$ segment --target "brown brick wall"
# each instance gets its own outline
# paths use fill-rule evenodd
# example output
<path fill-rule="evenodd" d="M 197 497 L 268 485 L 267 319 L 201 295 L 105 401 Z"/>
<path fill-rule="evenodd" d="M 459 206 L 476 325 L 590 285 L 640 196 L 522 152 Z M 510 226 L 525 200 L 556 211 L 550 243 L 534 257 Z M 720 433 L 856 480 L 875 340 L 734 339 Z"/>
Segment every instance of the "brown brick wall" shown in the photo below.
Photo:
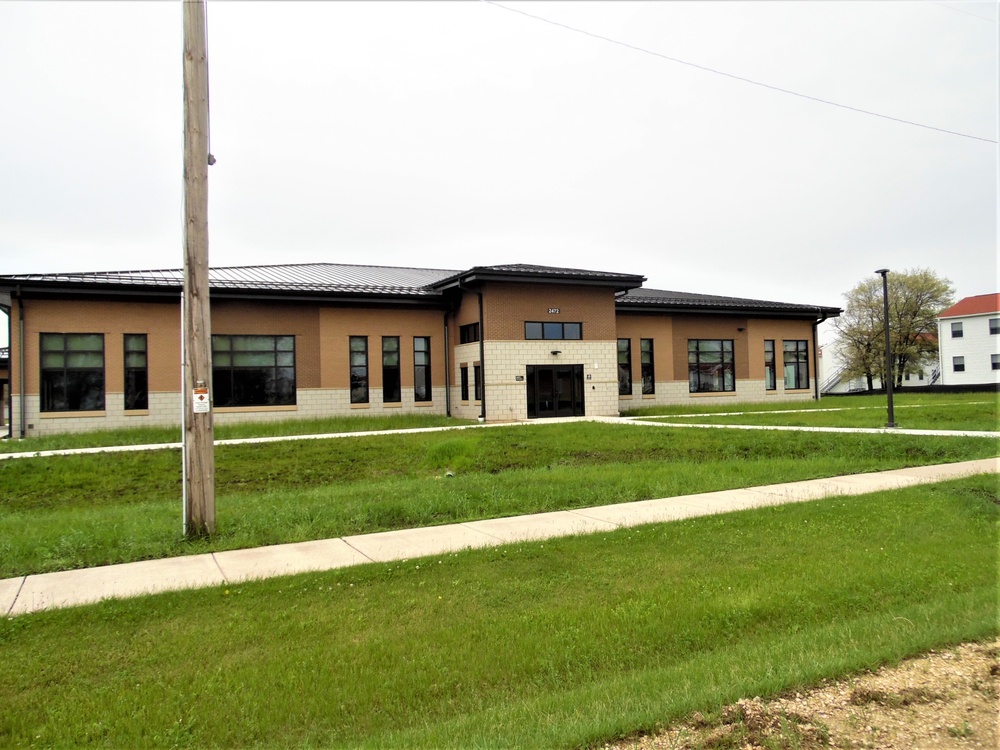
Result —
<path fill-rule="evenodd" d="M 124 385 L 124 333 L 143 333 L 147 335 L 149 391 L 180 391 L 180 313 L 177 301 L 152 302 L 132 301 L 29 300 L 25 300 L 25 362 L 26 394 L 39 393 L 39 333 L 103 333 L 105 354 L 105 387 L 107 392 L 122 392 Z M 11 344 L 12 356 L 20 362 L 18 323 L 19 308 L 16 303 L 12 308 L 13 333 Z M 12 389 L 19 392 L 18 367 L 15 376 Z"/>
<path fill-rule="evenodd" d="M 349 337 L 354 336 L 368 336 L 369 388 L 376 388 L 382 385 L 382 336 L 400 336 L 400 368 L 401 382 L 404 389 L 413 387 L 413 336 L 431 336 L 431 377 L 433 386 L 443 386 L 445 382 L 444 349 L 444 312 L 437 310 L 391 310 L 371 308 L 346 309 L 323 308 L 319 311 L 320 329 L 319 341 L 321 388 L 349 388 Z"/>
<path fill-rule="evenodd" d="M 583 339 L 589 341 L 612 340 L 616 338 L 614 291 L 600 287 L 563 286 L 555 284 L 512 284 L 490 283 L 484 286 L 484 317 L 485 339 L 491 341 L 524 341 L 524 322 L 529 321 L 552 322 L 582 322 Z M 559 314 L 549 314 L 549 308 L 559 308 Z"/>
<path fill-rule="evenodd" d="M 640 338 L 653 338 L 653 358 L 655 379 L 662 381 L 674 380 L 673 339 L 673 319 L 667 315 L 630 314 L 622 313 L 617 317 L 617 338 L 631 338 L 632 369 L 634 381 L 639 381 L 641 372 Z M 687 378 L 686 363 L 683 378 Z"/>

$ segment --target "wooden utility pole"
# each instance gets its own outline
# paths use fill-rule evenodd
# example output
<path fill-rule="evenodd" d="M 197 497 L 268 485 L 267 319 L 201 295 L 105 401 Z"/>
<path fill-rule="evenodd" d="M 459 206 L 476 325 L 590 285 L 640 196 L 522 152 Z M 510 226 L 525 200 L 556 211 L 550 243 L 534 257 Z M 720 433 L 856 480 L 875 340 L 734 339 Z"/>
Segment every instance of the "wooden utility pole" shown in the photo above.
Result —
<path fill-rule="evenodd" d="M 184 291 L 182 300 L 184 365 L 184 531 L 188 537 L 209 535 L 215 532 L 214 437 L 209 388 L 211 383 L 211 328 L 208 269 L 207 174 L 209 163 L 208 135 L 209 130 L 208 83 L 206 43 L 205 0 L 183 0 L 184 61 L 184 178 L 185 236 Z"/>

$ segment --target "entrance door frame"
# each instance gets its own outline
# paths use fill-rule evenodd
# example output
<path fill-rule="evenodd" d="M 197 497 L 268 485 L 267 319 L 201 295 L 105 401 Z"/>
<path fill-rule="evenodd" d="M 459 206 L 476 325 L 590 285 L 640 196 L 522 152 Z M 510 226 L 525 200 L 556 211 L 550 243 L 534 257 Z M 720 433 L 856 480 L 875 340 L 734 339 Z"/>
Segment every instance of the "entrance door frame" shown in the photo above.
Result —
<path fill-rule="evenodd" d="M 526 365 L 526 383 L 527 415 L 529 419 L 577 416 L 585 416 L 585 403 L 584 366 L 580 364 L 558 365 L 545 364 L 543 365 Z M 566 396 L 566 385 L 570 386 L 568 399 L 559 397 Z"/>

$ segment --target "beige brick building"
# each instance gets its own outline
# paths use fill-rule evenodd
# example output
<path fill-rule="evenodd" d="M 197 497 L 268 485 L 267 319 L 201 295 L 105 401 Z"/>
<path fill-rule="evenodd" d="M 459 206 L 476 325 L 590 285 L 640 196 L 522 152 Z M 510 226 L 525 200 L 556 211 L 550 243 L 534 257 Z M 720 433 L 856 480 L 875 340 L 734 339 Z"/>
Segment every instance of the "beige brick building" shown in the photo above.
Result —
<path fill-rule="evenodd" d="M 577 415 L 608 415 L 652 405 L 732 401 L 798 400 L 816 398 L 816 324 L 841 312 L 834 308 L 643 289 L 643 276 L 525 265 L 478 267 L 465 271 L 327 264 L 217 268 L 210 272 L 213 379 L 210 390 L 215 423 L 364 414 L 424 412 L 495 422 Z M 11 437 L 131 426 L 181 423 L 181 270 L 101 273 L 0 276 L 0 307 L 8 313 L 10 338 L 9 411 Z"/>

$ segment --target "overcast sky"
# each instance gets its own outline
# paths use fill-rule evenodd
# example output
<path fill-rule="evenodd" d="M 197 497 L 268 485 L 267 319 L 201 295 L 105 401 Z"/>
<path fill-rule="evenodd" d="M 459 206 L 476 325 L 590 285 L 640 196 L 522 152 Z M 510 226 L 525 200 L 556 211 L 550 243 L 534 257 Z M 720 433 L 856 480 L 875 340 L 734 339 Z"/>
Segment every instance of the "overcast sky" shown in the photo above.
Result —
<path fill-rule="evenodd" d="M 644 274 L 647 287 L 839 306 L 844 292 L 878 268 L 928 267 L 955 282 L 958 297 L 997 291 L 997 219 L 998 5 L 994 2 L 503 2 L 554 24 L 477 0 L 442 2 L 247 2 L 211 0 L 208 4 L 211 149 L 218 161 L 209 171 L 211 265 L 327 262 L 461 269 L 499 263 L 531 263 Z M 0 274 L 182 267 L 182 2 L 25 2 L 4 0 L 0 10 Z M 712 73 L 677 60 L 860 109 L 963 134 L 949 134 L 841 108 Z"/>

